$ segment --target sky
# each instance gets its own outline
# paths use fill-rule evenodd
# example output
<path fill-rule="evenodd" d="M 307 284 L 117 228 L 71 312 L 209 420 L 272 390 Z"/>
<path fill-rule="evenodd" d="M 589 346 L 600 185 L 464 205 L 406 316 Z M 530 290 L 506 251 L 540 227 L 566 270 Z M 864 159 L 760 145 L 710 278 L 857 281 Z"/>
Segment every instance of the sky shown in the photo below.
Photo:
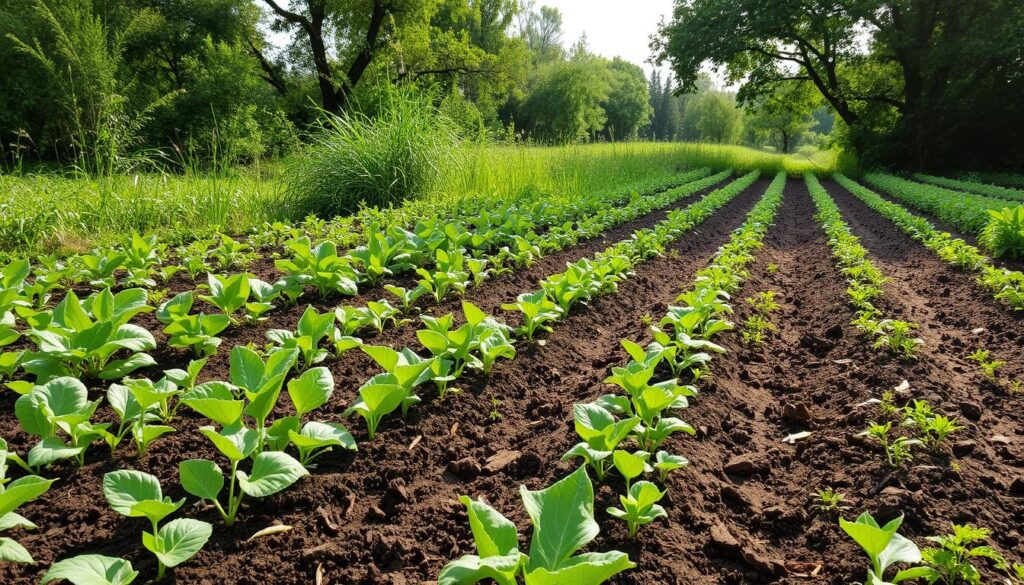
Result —
<path fill-rule="evenodd" d="M 650 56 L 649 37 L 655 33 L 662 16 L 669 17 L 673 7 L 673 0 L 537 0 L 537 5 L 546 5 L 558 8 L 563 13 L 563 45 L 569 48 L 585 30 L 590 51 L 609 58 L 617 56 L 642 66 L 648 74 L 652 67 L 645 62 Z"/>

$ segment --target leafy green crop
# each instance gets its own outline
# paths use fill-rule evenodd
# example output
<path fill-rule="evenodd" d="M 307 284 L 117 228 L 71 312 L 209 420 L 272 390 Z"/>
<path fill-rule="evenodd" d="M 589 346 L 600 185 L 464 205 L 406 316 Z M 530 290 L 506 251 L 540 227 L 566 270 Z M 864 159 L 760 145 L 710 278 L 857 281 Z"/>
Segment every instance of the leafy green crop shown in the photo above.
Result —
<path fill-rule="evenodd" d="M 158 568 L 157 581 L 163 580 L 167 567 L 173 568 L 188 560 L 201 550 L 212 534 L 212 527 L 209 523 L 192 519 L 175 519 L 161 527 L 159 523 L 184 505 L 184 498 L 176 502 L 163 496 L 159 479 L 147 473 L 131 470 L 121 470 L 104 474 L 103 492 L 111 508 L 124 516 L 145 518 L 150 521 L 152 532 L 143 532 L 142 539 L 144 547 L 156 556 Z"/>
<path fill-rule="evenodd" d="M 50 480 L 34 475 L 29 475 L 10 481 L 6 476 L 7 464 L 10 454 L 5 440 L 0 437 L 0 533 L 15 528 L 30 530 L 36 529 L 36 525 L 14 511 L 20 506 L 37 498 L 47 491 L 55 480 Z M 34 563 L 30 553 L 20 544 L 11 538 L 0 536 L 0 560 L 17 563 Z"/>
<path fill-rule="evenodd" d="M 54 309 L 49 325 L 43 329 L 32 329 L 28 334 L 36 343 L 38 351 L 22 364 L 25 370 L 36 375 L 40 383 L 56 377 L 85 375 L 108 380 L 118 379 L 139 368 L 155 365 L 155 361 L 145 351 L 156 347 L 155 339 L 148 330 L 128 322 L 134 315 L 151 310 L 147 305 L 147 293 L 141 289 L 127 289 L 114 294 L 108 289 L 89 296 L 83 304 L 71 290 Z M 127 352 L 128 356 L 121 359 L 113 359 L 118 352 Z"/>
<path fill-rule="evenodd" d="M 510 311 L 519 310 L 523 315 L 523 325 L 516 330 L 517 334 L 523 335 L 527 340 L 533 340 L 538 330 L 550 332 L 552 329 L 549 323 L 557 321 L 563 314 L 562 308 L 549 298 L 545 290 L 540 290 L 530 293 L 523 293 L 518 296 L 516 302 L 502 305 L 502 309 Z"/>
<path fill-rule="evenodd" d="M 189 493 L 214 505 L 227 526 L 233 526 L 244 496 L 259 498 L 267 497 L 289 487 L 308 473 L 305 467 L 290 455 L 277 451 L 267 451 L 256 454 L 249 474 L 238 469 L 240 462 L 252 456 L 258 449 L 258 432 L 241 426 L 236 426 L 217 432 L 211 426 L 199 429 L 229 461 L 231 466 L 228 476 L 228 494 L 226 503 L 222 505 L 219 499 L 225 483 L 224 473 L 215 462 L 207 459 L 190 459 L 179 463 L 179 474 L 182 487 Z"/>
<path fill-rule="evenodd" d="M 521 574 L 527 584 L 547 585 L 575 583 L 597 585 L 625 570 L 635 567 L 626 554 L 620 551 L 575 553 L 596 537 L 600 531 L 593 514 L 593 487 L 583 466 L 544 490 L 532 491 L 521 485 L 520 493 L 533 527 L 529 555 L 519 551 L 517 530 L 514 524 L 485 503 L 463 496 L 459 498 L 466 507 L 478 554 L 464 556 L 445 565 L 438 578 L 438 585 L 464 585 L 476 583 L 489 578 L 501 585 L 515 585 L 517 575 Z"/>
<path fill-rule="evenodd" d="M 15 413 L 23 430 L 27 433 L 40 437 L 40 441 L 29 451 L 26 468 L 36 471 L 61 459 L 73 458 L 79 466 L 84 465 L 86 450 L 91 443 L 105 435 L 110 423 L 95 424 L 90 421 L 103 398 L 89 402 L 87 388 L 78 379 L 70 377 L 58 377 L 36 387 L 30 392 L 18 398 L 15 404 Z M 17 456 L 8 454 L 12 459 Z"/>
<path fill-rule="evenodd" d="M 867 578 L 864 585 L 883 585 L 899 583 L 903 581 L 923 577 L 926 571 L 922 566 L 900 571 L 889 581 L 885 581 L 885 572 L 891 566 L 897 563 L 906 563 L 911 564 L 920 562 L 922 557 L 918 547 L 910 540 L 897 533 L 903 519 L 902 515 L 880 527 L 869 512 L 864 512 L 853 522 L 840 518 L 839 522 L 841 527 L 852 539 L 858 543 L 871 560 L 872 565 L 867 574 Z"/>
<path fill-rule="evenodd" d="M 234 320 L 233 314 L 245 306 L 250 296 L 250 278 L 248 274 L 241 273 L 230 276 L 220 276 L 210 273 L 208 279 L 209 295 L 200 295 L 199 298 L 219 308 L 223 314 Z"/>
<path fill-rule="evenodd" d="M 594 469 L 598 481 L 603 481 L 608 469 L 608 464 L 613 452 L 623 440 L 625 440 L 640 422 L 640 418 L 635 416 L 617 422 L 612 413 L 597 404 L 573 404 L 574 428 L 582 441 L 569 450 L 562 458 L 563 461 L 578 457 L 582 457 L 586 464 Z"/>
<path fill-rule="evenodd" d="M 286 330 L 276 329 L 267 332 L 266 336 L 280 348 L 297 350 L 299 358 L 295 364 L 296 369 L 301 372 L 323 361 L 328 355 L 328 350 L 320 347 L 322 342 L 334 331 L 335 314 L 329 312 L 320 314 L 310 304 L 301 316 L 294 332 Z"/>
<path fill-rule="evenodd" d="M 291 258 L 274 262 L 278 270 L 290 275 L 302 277 L 305 283 L 315 286 L 322 298 L 332 293 L 339 293 L 347 295 L 355 295 L 357 291 L 358 274 L 346 257 L 338 255 L 336 245 L 330 241 L 325 241 L 312 248 L 309 237 L 303 237 L 288 243 L 286 247 L 291 254 Z"/>
<path fill-rule="evenodd" d="M 663 507 L 657 504 L 665 495 L 655 484 L 647 481 L 640 481 L 627 488 L 628 494 L 620 497 L 621 508 L 610 507 L 606 510 L 611 516 L 627 521 L 629 537 L 635 538 L 639 526 L 652 522 L 657 518 L 668 516 Z"/>

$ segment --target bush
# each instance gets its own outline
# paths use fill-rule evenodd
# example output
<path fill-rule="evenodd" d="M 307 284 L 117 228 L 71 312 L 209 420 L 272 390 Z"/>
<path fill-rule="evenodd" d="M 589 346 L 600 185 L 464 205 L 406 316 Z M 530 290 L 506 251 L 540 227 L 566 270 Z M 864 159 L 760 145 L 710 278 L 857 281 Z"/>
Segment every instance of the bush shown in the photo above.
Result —
<path fill-rule="evenodd" d="M 983 245 L 993 256 L 998 257 L 1020 258 L 1024 257 L 1024 205 L 1013 208 L 1005 208 L 1000 211 L 994 210 L 989 210 L 991 219 L 983 230 L 980 238 Z"/>
<path fill-rule="evenodd" d="M 436 109 L 428 98 L 406 87 L 385 92 L 373 117 L 356 112 L 339 116 L 325 115 L 312 138 L 312 144 L 286 166 L 289 212 L 296 218 L 312 213 L 324 217 L 350 213 L 363 206 L 384 207 L 426 194 L 460 159 L 457 125 Z"/>

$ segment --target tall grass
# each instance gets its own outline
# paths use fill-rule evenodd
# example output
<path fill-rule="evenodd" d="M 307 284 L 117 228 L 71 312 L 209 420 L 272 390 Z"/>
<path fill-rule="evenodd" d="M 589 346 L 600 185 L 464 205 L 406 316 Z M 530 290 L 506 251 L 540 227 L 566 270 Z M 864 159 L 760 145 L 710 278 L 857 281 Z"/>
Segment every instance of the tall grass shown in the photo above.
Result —
<path fill-rule="evenodd" d="M 0 190 L 7 198 L 0 202 L 0 252 L 37 254 L 75 252 L 121 240 L 130 230 L 158 233 L 164 240 L 174 243 L 202 237 L 218 229 L 237 234 L 268 221 L 302 218 L 302 211 L 281 203 L 295 195 L 294 185 L 287 185 L 279 163 L 253 169 L 241 167 L 206 167 L 184 164 L 182 174 L 142 174 L 92 178 L 44 173 L 0 177 Z M 773 154 L 743 147 L 685 143 L 616 143 L 551 147 L 471 144 L 462 148 L 458 163 L 446 167 L 425 184 L 410 212 L 416 216 L 423 205 L 442 200 L 455 204 L 464 197 L 508 198 L 535 191 L 553 199 L 569 199 L 585 193 L 617 193 L 662 179 L 666 181 L 681 170 L 704 167 L 745 171 L 757 168 L 771 174 L 782 170 L 796 175 L 809 171 L 826 174 L 845 169 L 836 153 L 821 152 L 810 156 Z M 310 155 L 306 152 L 297 155 L 298 160 Z M 328 187 L 333 179 L 323 178 Z M 284 166 L 300 163 L 285 161 Z"/>
<path fill-rule="evenodd" d="M 460 151 L 456 124 L 437 110 L 428 97 L 408 88 L 393 88 L 385 93 L 374 118 L 360 112 L 324 117 L 320 129 L 312 134 L 313 143 L 299 156 L 294 157 L 286 167 L 286 180 L 289 187 L 286 201 L 291 215 L 300 217 L 309 214 L 330 217 L 358 210 L 360 206 L 383 207 L 397 204 L 407 199 L 421 196 L 431 191 L 442 177 L 458 164 Z"/>

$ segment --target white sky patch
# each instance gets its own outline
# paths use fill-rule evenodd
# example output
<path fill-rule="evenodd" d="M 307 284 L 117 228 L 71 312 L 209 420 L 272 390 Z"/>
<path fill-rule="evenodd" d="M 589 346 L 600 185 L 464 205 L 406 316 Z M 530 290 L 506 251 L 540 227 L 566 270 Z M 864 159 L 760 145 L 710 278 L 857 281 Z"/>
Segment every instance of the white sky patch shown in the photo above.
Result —
<path fill-rule="evenodd" d="M 650 36 L 656 33 L 662 16 L 667 20 L 671 16 L 673 0 L 537 0 L 537 5 L 548 5 L 559 9 L 563 15 L 563 44 L 568 50 L 585 31 L 591 52 L 608 58 L 619 57 L 642 66 L 649 76 L 652 66 L 646 62 L 652 56 L 649 46 Z"/>

